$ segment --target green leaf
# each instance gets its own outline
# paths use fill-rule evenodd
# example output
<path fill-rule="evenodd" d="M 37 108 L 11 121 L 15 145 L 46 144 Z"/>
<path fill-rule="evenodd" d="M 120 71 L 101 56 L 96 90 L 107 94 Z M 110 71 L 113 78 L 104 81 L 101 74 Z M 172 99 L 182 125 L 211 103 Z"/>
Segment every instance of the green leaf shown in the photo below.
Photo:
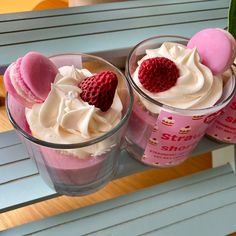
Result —
<path fill-rule="evenodd" d="M 229 8 L 228 17 L 228 30 L 234 37 L 236 40 L 236 0 L 231 0 Z"/>

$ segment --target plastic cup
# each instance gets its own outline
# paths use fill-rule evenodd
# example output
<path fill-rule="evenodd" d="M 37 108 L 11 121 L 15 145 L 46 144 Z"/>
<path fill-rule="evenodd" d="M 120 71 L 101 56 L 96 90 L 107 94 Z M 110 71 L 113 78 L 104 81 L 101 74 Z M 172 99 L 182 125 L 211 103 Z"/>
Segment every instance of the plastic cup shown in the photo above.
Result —
<path fill-rule="evenodd" d="M 223 108 L 229 103 L 233 96 L 235 89 L 235 81 L 232 76 L 224 87 L 222 98 L 212 107 L 204 109 L 180 109 L 165 105 L 153 99 L 142 91 L 137 85 L 133 79 L 133 75 L 138 65 L 137 63 L 146 53 L 146 49 L 153 49 L 158 48 L 165 42 L 174 42 L 186 45 L 188 40 L 187 38 L 176 36 L 158 36 L 143 41 L 136 45 L 131 51 L 128 56 L 126 64 L 126 75 L 130 81 L 134 91 L 134 104 L 126 136 L 127 144 L 126 148 L 131 156 L 145 164 L 156 167 L 169 167 L 178 165 L 188 158 L 201 139 L 205 134 L 207 129 L 212 123 L 221 113 Z M 159 111 L 155 113 L 144 106 L 144 102 L 155 108 L 154 110 Z"/>
<path fill-rule="evenodd" d="M 123 144 L 128 121 L 132 109 L 133 101 L 133 95 L 131 87 L 125 76 L 121 72 L 121 71 L 108 62 L 98 57 L 90 55 L 75 53 L 77 54 L 63 54 L 50 57 L 51 60 L 59 67 L 67 65 L 69 66 L 73 65 L 77 68 L 83 68 L 88 69 L 91 73 L 95 73 L 106 70 L 114 71 L 118 78 L 118 85 L 117 90 L 123 106 L 122 117 L 119 123 L 108 132 L 96 138 L 82 143 L 62 144 L 52 143 L 37 139 L 31 133 L 25 117 L 25 108 L 18 103 L 9 93 L 8 93 L 6 107 L 9 118 L 12 124 L 23 142 L 26 146 L 30 156 L 35 161 L 41 176 L 48 185 L 60 194 L 71 195 L 84 195 L 96 191 L 108 183 L 114 176 L 117 170 L 119 155 Z M 86 157 L 80 158 L 79 153 L 84 150 L 94 150 L 95 154 L 91 151 Z M 101 145 L 105 148 L 98 154 L 96 154 L 96 148 Z M 79 154 L 76 156 L 74 151 Z"/>

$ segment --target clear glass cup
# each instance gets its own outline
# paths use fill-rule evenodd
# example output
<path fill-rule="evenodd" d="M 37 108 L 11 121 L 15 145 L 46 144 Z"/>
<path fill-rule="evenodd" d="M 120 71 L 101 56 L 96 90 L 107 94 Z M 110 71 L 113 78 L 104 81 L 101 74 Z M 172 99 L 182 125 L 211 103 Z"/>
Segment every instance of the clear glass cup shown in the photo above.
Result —
<path fill-rule="evenodd" d="M 235 89 L 235 79 L 233 74 L 225 86 L 221 99 L 212 107 L 204 109 L 180 109 L 163 104 L 155 100 L 142 91 L 135 82 L 133 78 L 134 73 L 138 65 L 138 61 L 146 55 L 146 49 L 155 49 L 160 47 L 165 42 L 175 42 L 183 45 L 187 44 L 188 39 L 183 37 L 167 35 L 168 36 L 159 36 L 147 39 L 141 42 L 134 47 L 129 54 L 126 63 L 126 75 L 130 81 L 134 92 L 134 103 L 126 137 L 127 142 L 126 149 L 131 156 L 145 164 L 156 167 L 169 167 L 178 165 L 187 159 L 200 140 L 205 135 L 206 130 L 215 119 L 220 115 L 223 108 L 229 103 L 233 96 Z M 154 112 L 146 108 L 144 104 L 148 104 L 148 107 L 154 107 L 156 112 Z"/>
<path fill-rule="evenodd" d="M 48 185 L 60 194 L 71 195 L 84 195 L 96 191 L 108 183 L 114 176 L 117 170 L 119 155 L 123 144 L 128 121 L 132 109 L 133 101 L 133 95 L 131 87 L 126 78 L 119 69 L 103 59 L 99 57 L 78 53 L 74 54 L 62 54 L 49 57 L 58 67 L 69 65 L 68 66 L 74 65 L 77 68 L 87 68 L 91 73 L 95 73 L 106 70 L 114 71 L 118 78 L 118 85 L 117 90 L 123 106 L 121 121 L 107 133 L 91 140 L 82 143 L 62 144 L 52 143 L 40 140 L 32 136 L 25 116 L 25 108 L 20 104 L 9 94 L 7 96 L 6 108 L 10 121 L 21 139 L 26 146 L 30 156 L 35 161 L 41 176 Z M 98 145 L 104 148 L 98 155 L 89 154 L 85 157 L 81 158 L 73 154 L 74 152 L 79 153 L 84 150 L 95 150 Z"/>

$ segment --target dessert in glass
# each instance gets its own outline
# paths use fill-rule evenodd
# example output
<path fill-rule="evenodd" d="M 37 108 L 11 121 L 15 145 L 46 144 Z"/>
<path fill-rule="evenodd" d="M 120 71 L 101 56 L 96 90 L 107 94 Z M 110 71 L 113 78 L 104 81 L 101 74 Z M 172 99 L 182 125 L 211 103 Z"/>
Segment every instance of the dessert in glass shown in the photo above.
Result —
<path fill-rule="evenodd" d="M 234 77 L 229 68 L 224 68 L 227 72 L 215 75 L 209 67 L 202 63 L 203 57 L 198 52 L 198 47 L 189 47 L 189 39 L 178 36 L 157 36 L 143 41 L 136 45 L 131 51 L 127 59 L 126 68 L 126 75 L 130 81 L 134 91 L 134 104 L 126 136 L 127 144 L 126 148 L 131 156 L 145 164 L 156 167 L 169 167 L 178 165 L 187 159 L 200 140 L 205 135 L 206 130 L 221 113 L 223 108 L 229 103 L 233 96 L 235 89 L 235 82 Z"/>
<path fill-rule="evenodd" d="M 8 91 L 7 100 L 7 110 L 10 121 L 29 151 L 29 155 L 35 160 L 40 174 L 48 185 L 60 194 L 71 195 L 84 195 L 96 191 L 108 183 L 114 176 L 117 170 L 120 151 L 123 143 L 128 120 L 132 109 L 133 97 L 131 87 L 122 72 L 110 63 L 99 57 L 80 53 L 55 55 L 48 58 L 36 52 L 31 52 L 9 66 L 4 76 L 4 83 Z"/>

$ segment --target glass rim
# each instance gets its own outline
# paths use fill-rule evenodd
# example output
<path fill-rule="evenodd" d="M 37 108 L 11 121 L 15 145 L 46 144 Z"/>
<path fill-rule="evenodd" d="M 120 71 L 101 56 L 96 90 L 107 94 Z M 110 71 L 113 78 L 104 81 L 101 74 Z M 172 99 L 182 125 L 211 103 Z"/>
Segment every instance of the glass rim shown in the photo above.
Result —
<path fill-rule="evenodd" d="M 129 103 L 127 109 L 125 113 L 122 117 L 118 124 L 106 133 L 97 137 L 84 142 L 68 144 L 48 142 L 37 138 L 29 134 L 20 127 L 14 119 L 12 115 L 8 106 L 8 97 L 9 95 L 7 91 L 6 95 L 6 99 L 5 102 L 6 112 L 8 116 L 9 120 L 15 129 L 20 132 L 21 135 L 28 140 L 36 144 L 47 147 L 57 149 L 72 149 L 81 148 L 95 144 L 104 140 L 109 137 L 110 137 L 120 130 L 125 123 L 128 119 L 131 113 L 134 100 L 133 91 L 129 81 L 125 75 L 121 72 L 121 70 L 111 63 L 104 59 L 100 57 L 94 55 L 83 53 L 78 53 L 80 52 L 76 53 L 68 53 L 54 54 L 50 56 L 48 56 L 49 59 L 61 56 L 70 55 L 78 55 L 85 56 L 96 59 L 102 61 L 113 68 L 124 79 L 129 93 Z"/>
<path fill-rule="evenodd" d="M 229 101 L 234 95 L 234 91 L 236 90 L 236 83 L 235 81 L 234 86 L 230 95 L 222 101 L 218 103 L 217 103 L 211 107 L 198 109 L 188 108 L 189 109 L 182 108 L 178 108 L 164 104 L 154 99 L 149 96 L 137 86 L 137 85 L 134 81 L 132 76 L 130 73 L 130 63 L 132 56 L 136 49 L 138 49 L 140 46 L 149 41 L 161 38 L 173 38 L 185 40 L 189 40 L 189 38 L 181 36 L 175 35 L 159 35 L 161 36 L 156 36 L 145 39 L 140 42 L 133 47 L 127 56 L 126 65 L 127 70 L 126 71 L 127 77 L 135 91 L 145 99 L 154 104 L 164 109 L 165 109 L 179 113 L 182 113 L 188 111 L 191 113 L 201 113 L 205 114 L 210 110 L 214 108 L 216 109 L 218 108 Z M 236 77 L 231 65 L 231 67 L 232 77 Z"/>

